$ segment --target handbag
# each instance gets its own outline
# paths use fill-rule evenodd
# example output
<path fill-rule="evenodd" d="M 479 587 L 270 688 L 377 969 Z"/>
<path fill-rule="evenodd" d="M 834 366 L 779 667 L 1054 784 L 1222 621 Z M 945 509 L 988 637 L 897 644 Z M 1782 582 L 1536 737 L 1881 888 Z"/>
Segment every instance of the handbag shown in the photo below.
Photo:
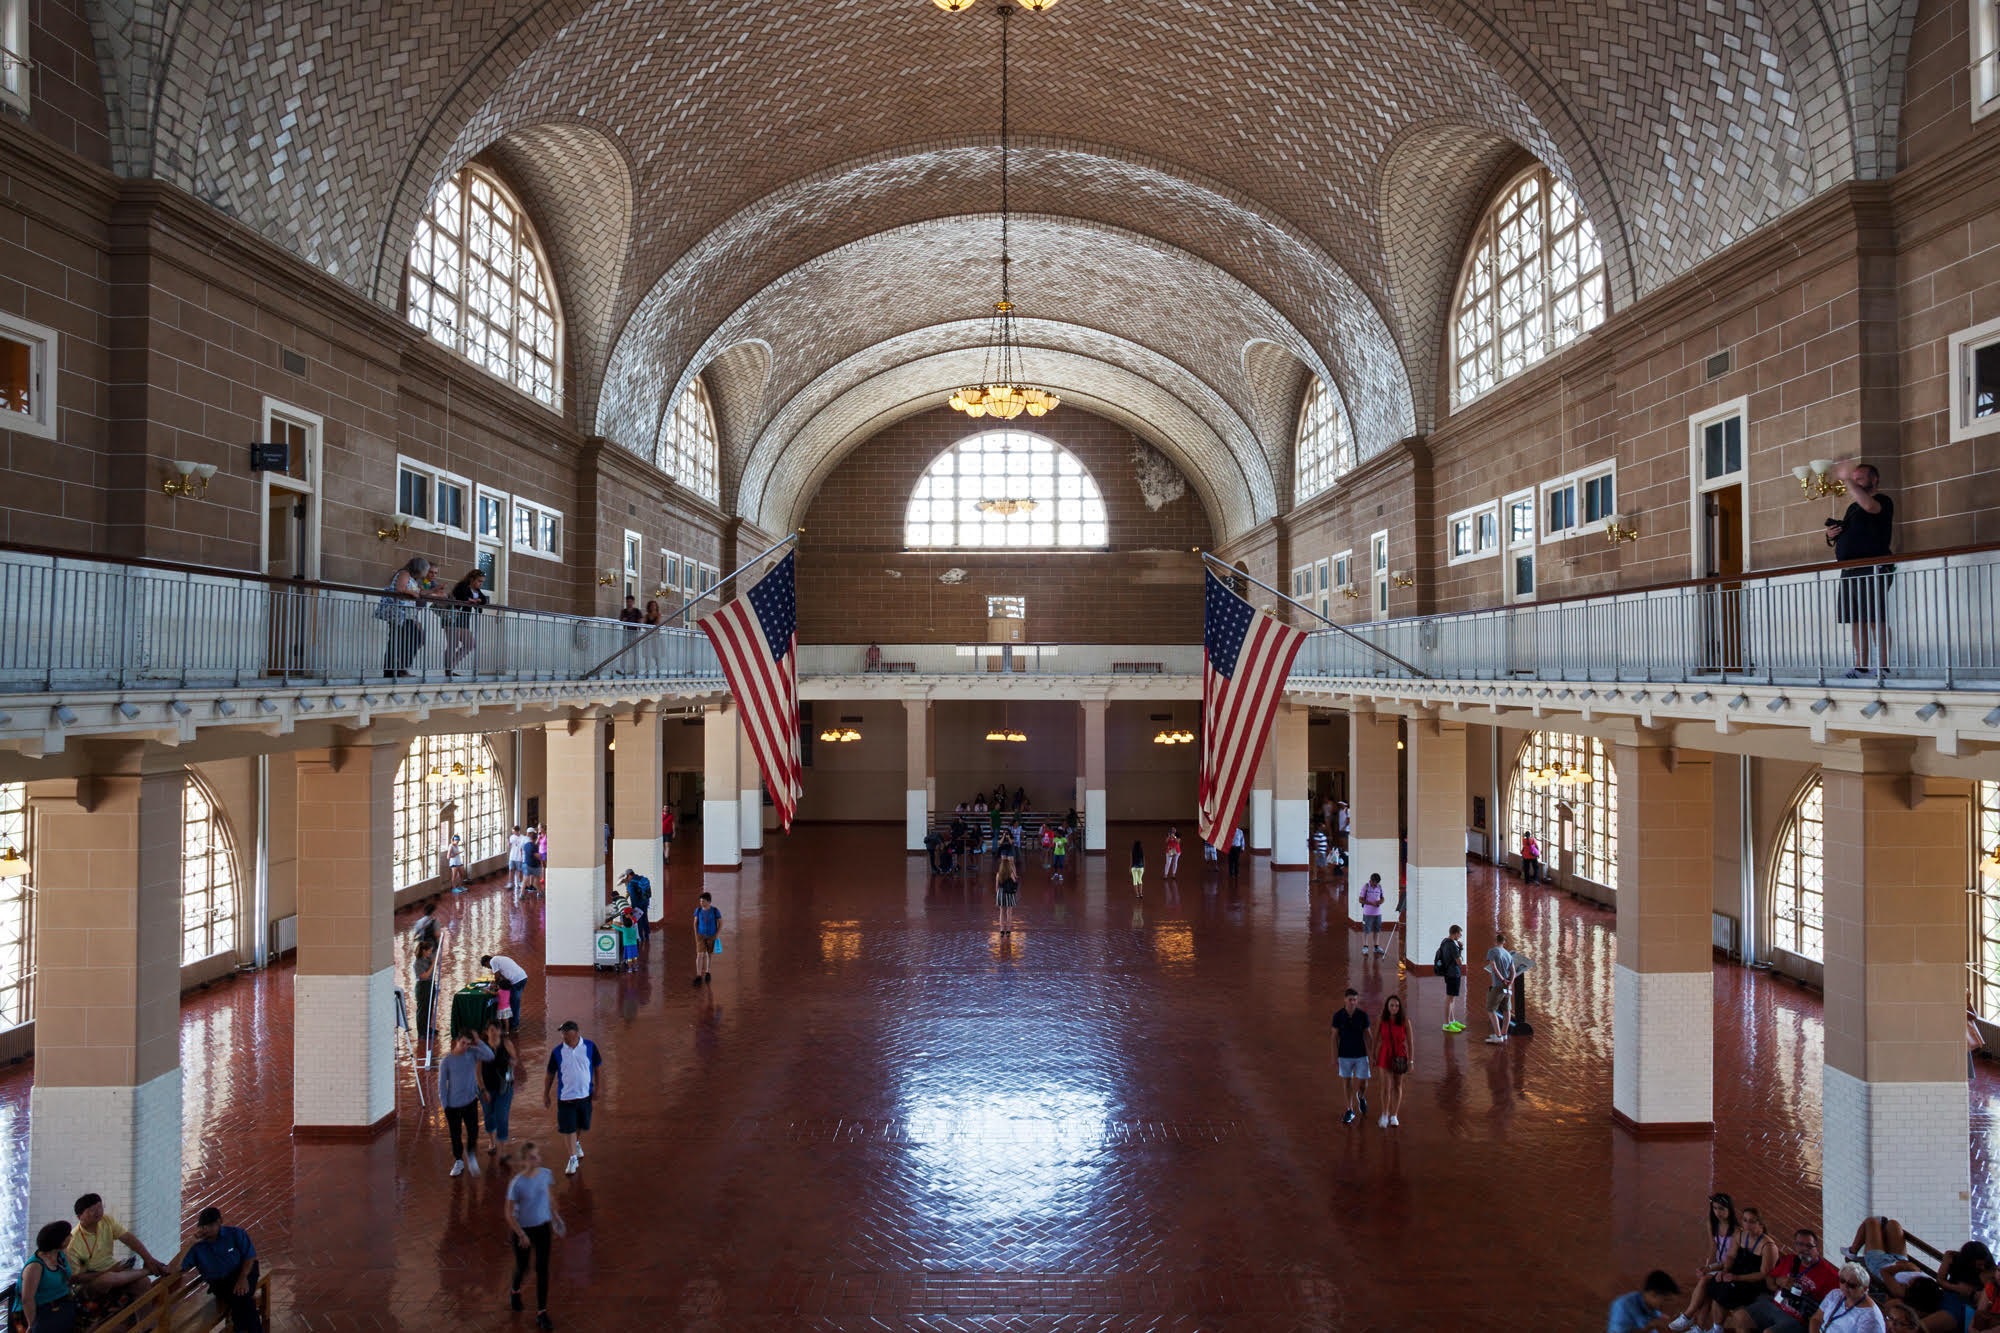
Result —
<path fill-rule="evenodd" d="M 1390 1063 L 1390 1070 L 1393 1074 L 1400 1075 L 1407 1074 L 1411 1062 L 1406 1056 L 1393 1056 Z"/>

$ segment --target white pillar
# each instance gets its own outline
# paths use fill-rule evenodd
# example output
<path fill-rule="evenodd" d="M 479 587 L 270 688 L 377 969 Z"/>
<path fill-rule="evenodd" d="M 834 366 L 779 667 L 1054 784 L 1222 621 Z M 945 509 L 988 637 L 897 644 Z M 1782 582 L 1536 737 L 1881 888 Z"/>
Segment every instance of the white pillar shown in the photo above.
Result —
<path fill-rule="evenodd" d="M 1462 722 L 1427 717 L 1409 725 L 1406 761 L 1409 821 L 1408 911 L 1402 929 L 1404 957 L 1428 963 L 1452 926 L 1466 924 L 1468 902 L 1465 848 L 1466 814 L 1466 728 Z"/>
<path fill-rule="evenodd" d="M 1275 713 L 1267 751 L 1273 765 L 1273 783 L 1271 858 L 1273 869 L 1308 869 L 1310 865 L 1309 836 L 1311 814 L 1308 792 L 1308 742 L 1309 708 L 1280 701 Z"/>
<path fill-rule="evenodd" d="M 924 840 L 929 830 L 929 793 L 928 764 L 929 703 L 926 697 L 904 698 L 906 714 L 906 850 L 916 852 L 924 851 Z"/>
<path fill-rule="evenodd" d="M 1393 904 L 1400 865 L 1400 787 L 1398 751 L 1400 720 L 1396 715 L 1354 711 L 1349 716 L 1350 860 L 1347 872 L 1347 898 L 1350 921 L 1362 921 L 1361 889 L 1372 874 L 1379 874 L 1385 891 L 1385 910 Z"/>
<path fill-rule="evenodd" d="M 1102 854 L 1107 844 L 1106 763 L 1105 723 L 1108 699 L 1084 699 L 1081 704 L 1085 754 L 1084 773 L 1085 801 L 1083 813 L 1084 817 L 1085 851 Z"/>
<path fill-rule="evenodd" d="M 733 704 L 711 705 L 704 710 L 703 865 L 718 869 L 735 869 L 741 866 L 741 800 L 739 788 L 739 730 L 737 712 Z"/>
<path fill-rule="evenodd" d="M 549 848 L 544 927 L 545 966 L 549 969 L 588 969 L 594 966 L 594 932 L 604 919 L 607 902 L 604 871 L 605 775 L 605 721 L 593 714 L 571 720 L 546 724 Z"/>
<path fill-rule="evenodd" d="M 637 717 L 616 719 L 611 726 L 616 745 L 613 755 L 613 830 L 612 857 L 614 878 L 628 868 L 649 879 L 655 889 L 647 914 L 649 922 L 662 921 L 665 895 L 663 844 L 660 835 L 661 812 L 664 802 L 665 773 L 659 710 L 654 707 L 639 709 Z"/>
<path fill-rule="evenodd" d="M 28 1172 L 28 1234 L 47 1221 L 70 1218 L 75 1197 L 92 1190 L 157 1254 L 171 1254 L 179 1243 L 182 1158 L 182 1092 L 178 1045 L 183 768 L 152 774 L 123 773 L 30 784 L 35 851 L 37 956 L 35 1056 Z M 125 752 L 119 766 L 138 757 Z"/>
<path fill-rule="evenodd" d="M 739 720 L 737 742 L 738 766 L 738 789 L 740 822 L 739 849 L 744 854 L 761 852 L 764 840 L 764 817 L 762 778 L 754 747 L 741 725 L 741 712 L 735 714 Z"/>
<path fill-rule="evenodd" d="M 1268 740 L 1260 756 L 1248 796 L 1248 822 L 1247 839 L 1249 851 L 1269 853 L 1272 847 L 1273 833 L 1273 790 L 1275 779 L 1275 766 L 1273 750 Z"/>

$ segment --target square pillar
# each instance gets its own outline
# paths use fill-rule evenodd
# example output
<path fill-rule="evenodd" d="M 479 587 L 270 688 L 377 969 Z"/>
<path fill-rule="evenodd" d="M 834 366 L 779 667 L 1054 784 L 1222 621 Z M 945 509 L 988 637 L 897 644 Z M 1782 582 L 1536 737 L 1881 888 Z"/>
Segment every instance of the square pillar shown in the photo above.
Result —
<path fill-rule="evenodd" d="M 156 774 L 123 773 L 29 784 L 36 893 L 35 1057 L 29 1153 L 29 1233 L 45 1221 L 71 1218 L 74 1198 L 91 1189 L 158 1255 L 177 1247 L 181 1220 L 182 1078 L 179 1063 L 180 906 L 184 768 Z"/>
<path fill-rule="evenodd" d="M 1614 970 L 1613 1117 L 1620 1124 L 1646 1133 L 1703 1130 L 1712 1126 L 1713 1084 L 1713 779 L 1711 754 L 1644 744 L 1619 743 L 1614 756 L 1618 795 L 1617 961 Z"/>
<path fill-rule="evenodd" d="M 305 752 L 297 758 L 298 944 L 294 994 L 293 1100 L 295 1130 L 308 1135 L 341 1137 L 386 1126 L 395 1113 L 394 906 L 393 872 L 394 782 L 407 746 L 371 745 Z M 413 1029 L 421 1023 L 412 979 L 406 997 Z"/>
<path fill-rule="evenodd" d="M 737 712 L 738 732 L 737 741 L 738 771 L 737 786 L 739 805 L 739 849 L 742 854 L 761 853 L 764 837 L 762 775 L 753 744 L 741 724 L 741 713 Z"/>
<path fill-rule="evenodd" d="M 1413 722 L 1408 729 L 1406 760 L 1409 818 L 1408 914 L 1401 933 L 1404 957 L 1428 963 L 1453 925 L 1467 925 L 1466 824 L 1466 727 L 1462 722 L 1427 717 Z"/>
<path fill-rule="evenodd" d="M 742 747 L 737 712 L 733 704 L 711 705 L 704 710 L 703 860 L 705 867 L 715 869 L 738 869 L 742 861 L 739 751 Z"/>
<path fill-rule="evenodd" d="M 1266 754 L 1274 774 L 1271 855 L 1273 869 L 1305 870 L 1310 868 L 1309 835 L 1311 816 L 1308 789 L 1309 774 L 1307 757 L 1309 708 L 1280 701 L 1275 711 Z"/>
<path fill-rule="evenodd" d="M 589 715 L 544 725 L 547 754 L 547 822 L 551 832 L 546 877 L 544 920 L 544 961 L 546 970 L 589 970 L 594 966 L 593 933 L 603 919 L 607 902 L 604 861 L 606 722 L 599 716 Z"/>
<path fill-rule="evenodd" d="M 1825 1065 L 1823 1080 L 1823 1205 L 1826 1234 L 1851 1233 L 1864 1216 L 1888 1214 L 1939 1249 L 1955 1248 L 1970 1239 L 1970 1134 L 1965 1039 L 1966 896 L 1973 864 L 1971 782 L 1910 775 L 1908 745 L 1863 742 L 1856 753 L 1829 754 L 1824 763 Z"/>
<path fill-rule="evenodd" d="M 905 698 L 906 720 L 906 851 L 924 852 L 924 840 L 928 832 L 930 800 L 929 789 L 929 717 L 930 705 L 927 697 Z"/>
<path fill-rule="evenodd" d="M 1086 699 L 1081 702 L 1084 748 L 1084 848 L 1086 852 L 1101 854 L 1106 850 L 1107 832 L 1105 719 L 1108 707 L 1108 699 Z"/>
<path fill-rule="evenodd" d="M 1372 874 L 1379 874 L 1386 893 L 1385 911 L 1394 901 L 1400 866 L 1400 777 L 1397 745 L 1400 738 L 1400 719 L 1397 715 L 1357 712 L 1349 714 L 1350 856 L 1347 872 L 1349 920 L 1358 924 L 1362 920 L 1361 888 Z"/>
<path fill-rule="evenodd" d="M 1275 780 L 1275 758 L 1272 745 L 1267 742 L 1262 751 L 1247 799 L 1248 812 L 1247 847 L 1253 853 L 1269 853 L 1272 848 L 1273 795 Z"/>
<path fill-rule="evenodd" d="M 664 911 L 664 846 L 659 832 L 664 801 L 665 773 L 659 709 L 643 708 L 630 720 L 619 719 L 611 725 L 617 744 L 613 753 L 613 828 L 612 857 L 614 876 L 629 868 L 651 880 L 655 890 L 647 914 L 649 921 L 660 922 Z"/>

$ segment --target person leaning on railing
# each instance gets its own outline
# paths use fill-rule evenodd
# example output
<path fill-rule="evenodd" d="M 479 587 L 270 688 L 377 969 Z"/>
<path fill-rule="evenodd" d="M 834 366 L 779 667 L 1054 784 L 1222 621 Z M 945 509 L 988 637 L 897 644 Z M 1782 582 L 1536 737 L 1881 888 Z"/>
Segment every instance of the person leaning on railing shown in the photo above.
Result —
<path fill-rule="evenodd" d="M 391 678 L 408 676 L 425 639 L 419 617 L 422 605 L 428 596 L 425 583 L 432 570 L 431 562 L 421 557 L 413 557 L 392 576 L 376 606 L 374 616 L 389 625 L 383 664 L 384 677 Z"/>
<path fill-rule="evenodd" d="M 474 567 L 449 591 L 449 605 L 440 609 L 439 617 L 446 629 L 447 647 L 444 659 L 444 669 L 447 677 L 453 676 L 456 665 L 476 649 L 474 619 L 492 599 L 484 589 L 485 571 Z M 479 669 L 475 660 L 474 673 Z"/>
<path fill-rule="evenodd" d="M 1841 519 L 1827 519 L 1827 541 L 1834 549 L 1836 561 L 1848 562 L 1890 555 L 1893 541 L 1894 500 L 1879 493 L 1880 473 L 1874 466 L 1855 459 L 1834 463 L 1830 474 L 1844 485 L 1850 502 Z M 1876 644 L 1879 675 L 1889 675 L 1888 654 L 1890 643 L 1887 597 L 1895 566 L 1852 565 L 1842 569 L 1838 593 L 1838 619 L 1852 628 L 1856 665 L 1845 673 L 1847 678 L 1859 678 L 1869 673 L 1868 641 L 1871 627 Z"/>

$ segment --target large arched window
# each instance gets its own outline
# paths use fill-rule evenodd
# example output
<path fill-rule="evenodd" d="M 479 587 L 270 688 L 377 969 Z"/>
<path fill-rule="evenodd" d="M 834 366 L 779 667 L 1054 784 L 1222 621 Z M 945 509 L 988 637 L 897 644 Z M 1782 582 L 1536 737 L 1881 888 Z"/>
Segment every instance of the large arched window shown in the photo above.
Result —
<path fill-rule="evenodd" d="M 675 401 L 668 415 L 657 464 L 677 479 L 681 485 L 712 501 L 719 495 L 717 431 L 710 401 L 700 378 L 692 379 Z"/>
<path fill-rule="evenodd" d="M 1329 487 L 1341 475 L 1355 467 L 1358 460 L 1355 441 L 1348 417 L 1338 396 L 1324 380 L 1314 377 L 1302 407 L 1297 431 L 1295 501 L 1302 501 Z"/>
<path fill-rule="evenodd" d="M 183 964 L 194 963 L 237 947 L 238 883 L 233 843 L 211 793 L 194 773 L 188 772 L 184 788 L 182 878 Z"/>
<path fill-rule="evenodd" d="M 1801 957 L 1824 962 L 1824 858 L 1823 785 L 1816 777 L 1800 794 L 1778 840 L 1773 873 L 1773 944 Z"/>
<path fill-rule="evenodd" d="M 439 187 L 417 229 L 408 264 L 407 316 L 414 326 L 551 408 L 561 408 L 561 318 L 548 265 L 520 204 L 495 176 L 469 165 Z"/>
<path fill-rule="evenodd" d="M 1975 872 L 1977 891 L 1973 914 L 1970 999 L 1974 1011 L 1990 1021 L 2000 1022 L 2000 782 L 1983 781 L 1978 784 L 1979 805 L 1975 835 L 1974 855 L 1978 863 Z"/>
<path fill-rule="evenodd" d="M 1606 745 L 1595 737 L 1546 731 L 1534 733 L 1522 747 L 1508 790 L 1509 837 L 1516 848 L 1523 832 L 1533 832 L 1544 848 L 1544 864 L 1555 865 L 1613 890 L 1617 887 L 1618 835 L 1618 795 L 1616 770 Z"/>
<path fill-rule="evenodd" d="M 1604 263 L 1590 223 L 1570 187 L 1539 165 L 1514 178 L 1482 220 L 1461 274 L 1452 330 L 1454 407 L 1466 403 L 1573 341 L 1603 321 L 1607 307 Z"/>
<path fill-rule="evenodd" d="M 0 909 L 0 1029 L 27 1022 L 32 1016 L 32 996 L 34 976 L 32 862 L 24 783 L 0 783 Z"/>
<path fill-rule="evenodd" d="M 938 456 L 915 485 L 906 513 L 906 545 L 913 548 L 1011 548 L 1102 547 L 1108 543 L 1106 510 L 1096 482 L 1077 459 L 1045 437 L 1017 430 L 997 430 L 969 436 Z"/>
<path fill-rule="evenodd" d="M 482 733 L 418 737 L 398 768 L 393 795 L 394 839 L 394 887 L 399 891 L 441 874 L 450 835 L 460 836 L 465 867 L 504 854 L 508 827 L 505 792 L 490 744 Z"/>

